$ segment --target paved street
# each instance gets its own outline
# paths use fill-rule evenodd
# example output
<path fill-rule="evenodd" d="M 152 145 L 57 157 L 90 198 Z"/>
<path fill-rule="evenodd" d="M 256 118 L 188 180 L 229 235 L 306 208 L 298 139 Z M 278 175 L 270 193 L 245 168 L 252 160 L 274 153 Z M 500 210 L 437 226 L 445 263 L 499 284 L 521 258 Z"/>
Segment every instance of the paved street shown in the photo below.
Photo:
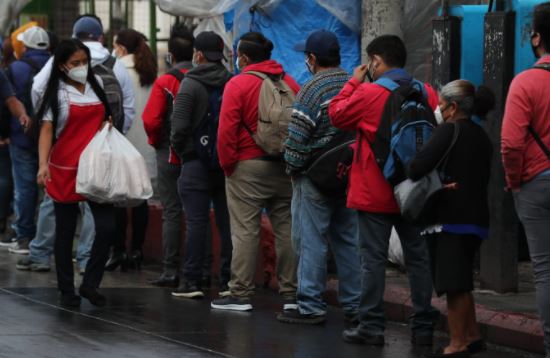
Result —
<path fill-rule="evenodd" d="M 275 316 L 280 307 L 277 297 L 272 291 L 260 290 L 254 301 L 254 312 L 248 313 L 210 311 L 210 299 L 195 301 L 172 298 L 168 289 L 151 288 L 144 285 L 145 279 L 155 275 L 153 271 L 106 273 L 104 293 L 108 296 L 108 307 L 97 309 L 84 300 L 80 309 L 72 311 L 58 307 L 54 273 L 17 272 L 12 268 L 16 257 L 1 251 L 0 259 L 0 357 L 149 357 L 367 357 L 371 358 L 386 357 L 422 357 L 422 351 L 410 347 L 407 326 L 389 323 L 386 337 L 387 345 L 383 348 L 377 348 L 345 344 L 339 337 L 343 328 L 342 310 L 331 308 L 328 317 L 328 322 L 323 326 L 304 326 L 286 325 L 276 321 Z M 481 358 L 539 357 L 491 346 L 490 351 L 477 356 Z"/>

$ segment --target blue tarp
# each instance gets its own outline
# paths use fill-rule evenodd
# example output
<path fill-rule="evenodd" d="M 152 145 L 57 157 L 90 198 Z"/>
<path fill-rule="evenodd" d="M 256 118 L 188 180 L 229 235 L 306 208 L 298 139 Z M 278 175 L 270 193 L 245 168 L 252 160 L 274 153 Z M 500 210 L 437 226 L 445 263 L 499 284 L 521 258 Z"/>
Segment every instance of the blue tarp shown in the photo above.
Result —
<path fill-rule="evenodd" d="M 341 51 L 342 67 L 350 73 L 360 62 L 360 35 L 355 33 L 315 1 L 286 0 L 281 2 L 268 14 L 257 11 L 252 18 L 247 5 L 240 1 L 233 13 L 226 14 L 225 19 L 226 26 L 232 26 L 237 41 L 242 34 L 249 31 L 258 31 L 262 33 L 274 43 L 273 59 L 281 63 L 286 71 L 301 84 L 311 78 L 306 66 L 304 54 L 293 50 L 295 44 L 305 40 L 310 32 L 320 29 L 324 29 L 334 32 L 340 41 Z"/>

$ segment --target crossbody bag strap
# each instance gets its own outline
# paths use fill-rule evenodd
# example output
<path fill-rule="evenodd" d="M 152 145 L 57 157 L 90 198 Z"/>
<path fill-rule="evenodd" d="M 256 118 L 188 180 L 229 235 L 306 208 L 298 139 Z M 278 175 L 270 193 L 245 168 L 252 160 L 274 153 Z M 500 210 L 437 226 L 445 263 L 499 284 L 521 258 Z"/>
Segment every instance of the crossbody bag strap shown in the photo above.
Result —
<path fill-rule="evenodd" d="M 440 160 L 436 166 L 435 169 L 439 168 L 443 171 L 447 165 L 448 160 L 449 156 L 450 153 L 457 141 L 460 132 L 460 128 L 458 123 L 457 122 L 453 122 L 454 129 L 453 132 L 453 136 L 452 141 L 450 145 L 447 149 L 444 155 Z"/>
<path fill-rule="evenodd" d="M 535 140 L 541 149 L 545 154 L 548 158 L 550 161 L 550 151 L 548 147 L 544 144 L 542 140 L 538 134 L 532 126 L 533 125 L 529 125 L 528 128 L 528 130 Z"/>

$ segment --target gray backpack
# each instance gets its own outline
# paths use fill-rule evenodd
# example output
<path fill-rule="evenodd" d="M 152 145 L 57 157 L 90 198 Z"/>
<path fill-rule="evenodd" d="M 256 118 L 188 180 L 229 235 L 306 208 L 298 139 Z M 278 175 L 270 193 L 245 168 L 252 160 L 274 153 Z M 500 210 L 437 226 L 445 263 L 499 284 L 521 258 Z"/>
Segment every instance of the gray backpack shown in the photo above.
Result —
<path fill-rule="evenodd" d="M 116 60 L 114 57 L 110 56 L 105 62 L 95 65 L 93 68 L 94 73 L 100 76 L 103 82 L 103 86 L 110 109 L 114 127 L 121 132 L 123 131 L 124 123 L 123 93 L 119 82 L 113 70 Z"/>
<path fill-rule="evenodd" d="M 245 124 L 245 128 L 253 138 L 257 145 L 263 149 L 269 156 L 278 157 L 282 156 L 284 151 L 284 143 L 288 135 L 288 126 L 291 119 L 292 108 L 295 98 L 295 94 L 284 80 L 284 72 L 281 76 L 273 77 L 257 71 L 247 71 L 246 74 L 250 74 L 260 78 L 263 81 L 261 86 L 259 99 L 258 112 L 259 118 L 256 133 L 253 133 L 249 127 Z"/>

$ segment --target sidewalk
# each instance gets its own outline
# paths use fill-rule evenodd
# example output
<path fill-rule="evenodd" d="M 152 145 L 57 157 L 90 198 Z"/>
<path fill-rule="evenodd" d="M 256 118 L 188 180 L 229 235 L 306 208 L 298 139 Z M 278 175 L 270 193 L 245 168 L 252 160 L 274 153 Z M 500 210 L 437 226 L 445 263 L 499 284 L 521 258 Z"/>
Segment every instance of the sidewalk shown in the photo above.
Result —
<path fill-rule="evenodd" d="M 536 353 L 544 354 L 542 328 L 536 312 L 535 294 L 532 271 L 530 262 L 520 262 L 519 267 L 519 293 L 500 294 L 490 291 L 480 290 L 477 280 L 475 295 L 477 316 L 484 336 L 489 343 L 510 347 Z M 407 322 L 412 306 L 406 274 L 388 266 L 385 296 L 387 319 L 398 322 Z M 275 262 L 273 244 L 273 234 L 268 220 L 264 217 L 262 224 L 260 250 L 258 257 L 257 273 L 256 277 L 258 285 L 264 285 L 268 281 L 271 288 L 276 289 L 277 285 L 274 273 Z M 151 206 L 150 223 L 144 251 L 149 254 L 149 258 L 160 263 L 161 253 L 161 211 L 160 207 Z M 446 305 L 444 297 L 438 298 L 434 296 L 433 304 L 443 313 L 437 329 L 447 332 L 446 321 Z M 327 284 L 326 300 L 331 304 L 337 305 L 337 291 L 338 283 L 337 279 L 331 278 Z M 213 225 L 214 242 L 213 246 L 214 258 L 213 269 L 217 271 L 219 249 L 217 231 Z"/>
<path fill-rule="evenodd" d="M 519 268 L 519 275 L 520 285 L 518 293 L 498 294 L 492 291 L 480 290 L 478 280 L 476 284 L 476 289 L 474 293 L 478 321 L 485 339 L 490 343 L 527 351 L 544 354 L 542 327 L 537 315 L 536 309 L 534 285 L 530 262 L 521 262 Z M 384 298 L 386 305 L 386 313 L 389 320 L 400 322 L 407 322 L 412 309 L 412 304 L 410 298 L 410 292 L 406 275 L 395 268 L 389 267 L 386 272 L 386 288 Z M 437 330 L 448 331 L 446 323 L 446 304 L 445 297 L 438 298 L 434 296 L 433 303 L 442 313 Z M 332 304 L 336 304 L 338 281 L 332 278 L 327 284 L 327 298 Z"/>

